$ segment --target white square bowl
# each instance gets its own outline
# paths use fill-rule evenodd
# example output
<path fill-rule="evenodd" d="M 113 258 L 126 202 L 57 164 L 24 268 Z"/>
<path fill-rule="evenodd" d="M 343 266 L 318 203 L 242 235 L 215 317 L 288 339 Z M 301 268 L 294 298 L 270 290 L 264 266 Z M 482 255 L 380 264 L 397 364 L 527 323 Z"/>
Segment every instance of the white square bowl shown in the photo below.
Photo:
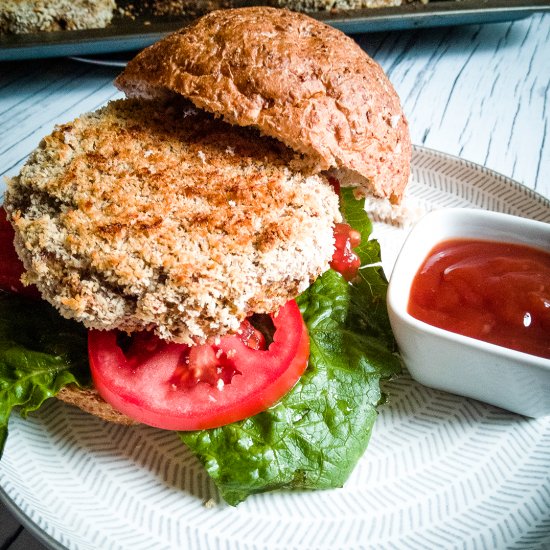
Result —
<path fill-rule="evenodd" d="M 526 416 L 539 417 L 550 415 L 550 360 L 485 342 L 432 326 L 411 316 L 407 311 L 411 286 L 416 273 L 434 246 L 442 241 L 457 238 L 472 238 L 529 245 L 550 252 L 550 224 L 509 215 L 482 210 L 459 208 L 437 210 L 427 215 L 414 226 L 400 252 L 391 275 L 387 298 L 390 321 L 404 362 L 413 378 L 426 386 L 477 399 Z"/>

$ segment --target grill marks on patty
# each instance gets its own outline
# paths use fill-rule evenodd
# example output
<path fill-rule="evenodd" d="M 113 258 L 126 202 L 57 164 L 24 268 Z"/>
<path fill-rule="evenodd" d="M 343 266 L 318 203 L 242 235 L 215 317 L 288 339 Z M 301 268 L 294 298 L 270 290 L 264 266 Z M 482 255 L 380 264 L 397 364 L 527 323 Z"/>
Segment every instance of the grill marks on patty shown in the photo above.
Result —
<path fill-rule="evenodd" d="M 36 283 L 46 299 L 68 317 L 73 317 L 93 328 L 119 328 L 130 331 L 152 328 L 162 337 L 187 343 L 235 330 L 248 313 L 273 311 L 297 294 L 327 267 L 333 250 L 332 225 L 340 219 L 336 196 L 323 177 L 304 175 L 290 168 L 299 157 L 280 143 L 247 129 L 235 128 L 182 104 L 121 100 L 59 127 L 34 151 L 20 175 L 11 181 L 5 203 L 17 231 L 16 245 L 28 271 L 27 280 Z"/>

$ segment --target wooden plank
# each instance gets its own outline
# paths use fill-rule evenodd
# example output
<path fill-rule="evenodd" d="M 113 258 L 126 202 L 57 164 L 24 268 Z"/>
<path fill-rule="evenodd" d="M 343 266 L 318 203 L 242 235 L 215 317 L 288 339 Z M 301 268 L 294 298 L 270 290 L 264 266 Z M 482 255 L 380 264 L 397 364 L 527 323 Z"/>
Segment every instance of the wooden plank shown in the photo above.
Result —
<path fill-rule="evenodd" d="M 0 504 L 0 549 L 10 548 L 10 546 L 20 533 L 21 533 L 22 529 L 18 521 L 4 505 Z"/>
<path fill-rule="evenodd" d="M 398 90 L 410 123 L 412 142 L 468 159 L 504 174 L 546 195 L 550 195 L 550 118 L 549 113 L 550 91 L 550 16 L 538 15 L 515 23 L 420 30 L 386 35 L 364 35 L 358 40 L 381 64 Z"/>
<path fill-rule="evenodd" d="M 22 530 L 9 547 L 9 550 L 48 550 L 48 548 L 35 538 L 30 532 L 26 530 Z"/>

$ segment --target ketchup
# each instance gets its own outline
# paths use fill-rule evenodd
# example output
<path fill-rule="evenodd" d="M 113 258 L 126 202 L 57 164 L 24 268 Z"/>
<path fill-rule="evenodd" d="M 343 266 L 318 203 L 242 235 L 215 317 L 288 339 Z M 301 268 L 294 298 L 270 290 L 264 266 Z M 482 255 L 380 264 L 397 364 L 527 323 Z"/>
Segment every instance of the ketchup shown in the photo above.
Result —
<path fill-rule="evenodd" d="M 335 250 L 330 263 L 330 267 L 341 274 L 348 281 L 354 279 L 358 272 L 361 262 L 360 257 L 352 250 L 360 244 L 361 240 L 361 236 L 359 232 L 351 228 L 351 226 L 345 223 L 337 223 L 334 228 L 335 246 Z"/>
<path fill-rule="evenodd" d="M 479 240 L 455 239 L 442 242 L 432 249 L 413 280 L 407 311 L 414 317 L 431 325 L 456 333 L 541 357 L 550 358 L 550 253 L 532 247 L 516 244 Z"/>
<path fill-rule="evenodd" d="M 330 267 L 341 274 L 348 282 L 353 280 L 357 276 L 361 263 L 359 256 L 355 253 L 353 249 L 361 244 L 361 234 L 346 223 L 337 223 L 334 228 L 335 248 L 330 264 Z M 341 187 L 338 179 L 329 175 L 328 180 L 336 194 L 340 196 L 340 191 Z"/>

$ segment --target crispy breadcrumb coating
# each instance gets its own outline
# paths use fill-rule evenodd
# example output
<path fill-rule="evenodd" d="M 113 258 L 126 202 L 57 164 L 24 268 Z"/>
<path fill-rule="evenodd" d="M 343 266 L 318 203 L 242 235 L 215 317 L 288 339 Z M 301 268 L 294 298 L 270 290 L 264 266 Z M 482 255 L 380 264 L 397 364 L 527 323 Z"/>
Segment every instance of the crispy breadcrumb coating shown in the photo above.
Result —
<path fill-rule="evenodd" d="M 157 101 L 121 100 L 56 128 L 32 154 L 19 175 L 11 180 L 4 203 L 16 232 L 16 247 L 27 269 L 26 282 L 36 284 L 44 297 L 66 317 L 77 319 L 90 328 L 135 330 L 152 329 L 162 338 L 189 344 L 236 330 L 243 319 L 252 312 L 272 312 L 305 289 L 327 267 L 333 252 L 333 224 L 340 220 L 337 195 L 322 176 L 305 175 L 290 168 L 298 155 L 272 138 L 261 137 L 253 130 L 233 127 L 185 104 L 169 105 Z"/>

